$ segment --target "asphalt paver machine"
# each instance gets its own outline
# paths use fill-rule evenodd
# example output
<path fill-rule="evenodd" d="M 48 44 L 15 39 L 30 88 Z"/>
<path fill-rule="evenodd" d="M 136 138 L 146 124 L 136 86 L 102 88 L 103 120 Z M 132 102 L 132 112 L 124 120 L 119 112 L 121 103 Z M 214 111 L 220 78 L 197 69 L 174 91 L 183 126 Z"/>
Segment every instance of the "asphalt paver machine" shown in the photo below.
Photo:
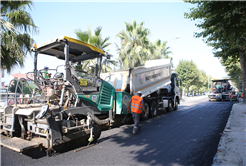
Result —
<path fill-rule="evenodd" d="M 228 101 L 230 100 L 229 96 L 229 92 L 232 92 L 233 93 L 233 97 L 232 100 L 237 100 L 237 95 L 235 93 L 235 88 L 232 88 L 230 83 L 229 80 L 231 79 L 212 79 L 212 92 L 208 95 L 209 101 L 215 101 L 213 100 L 218 101 L 216 100 L 225 101 L 227 100 Z"/>
<path fill-rule="evenodd" d="M 1 145 L 5 146 L 18 152 L 23 152 L 34 148 L 41 147 L 47 149 L 47 154 L 50 155 L 57 151 L 61 145 L 71 141 L 75 141 L 87 143 L 94 142 L 100 137 L 101 133 L 100 125 L 108 124 L 112 118 L 112 111 L 102 111 L 110 109 L 113 98 L 112 91 L 107 91 L 107 83 L 103 82 L 99 75 L 101 68 L 102 58 L 110 58 L 104 51 L 84 42 L 69 37 L 63 36 L 44 43 L 37 47 L 33 47 L 34 57 L 34 70 L 32 73 L 33 77 L 28 79 L 32 79 L 37 88 L 33 88 L 33 93 L 25 105 L 17 104 L 19 99 L 15 96 L 15 105 L 7 105 L 1 112 Z M 53 69 L 55 74 L 50 77 L 46 77 L 43 70 L 37 70 L 37 60 L 41 53 L 50 56 L 52 56 L 65 61 L 64 64 Z M 95 62 L 94 66 L 87 66 L 93 68 L 94 72 L 90 74 L 86 71 L 75 69 L 74 64 L 82 61 L 93 60 Z M 86 97 L 91 101 L 98 102 L 98 109 L 90 103 L 86 101 Z M 35 96 L 40 93 L 40 103 L 36 103 Z M 57 72 L 59 67 L 64 68 L 63 72 Z M 83 102 L 78 96 L 84 96 Z M 102 93 L 104 97 L 97 96 Z M 105 118 L 100 119 L 101 116 Z"/>

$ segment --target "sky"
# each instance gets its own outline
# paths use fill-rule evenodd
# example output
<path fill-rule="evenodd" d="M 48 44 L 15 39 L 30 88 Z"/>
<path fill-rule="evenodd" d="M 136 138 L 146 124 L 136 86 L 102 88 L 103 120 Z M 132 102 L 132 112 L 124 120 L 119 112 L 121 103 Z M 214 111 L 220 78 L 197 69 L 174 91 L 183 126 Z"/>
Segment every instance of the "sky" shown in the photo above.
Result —
<path fill-rule="evenodd" d="M 99 26 L 103 27 L 101 34 L 103 38 L 110 37 L 109 43 L 113 43 L 107 48 L 110 54 L 114 55 L 113 59 L 117 59 L 118 55 L 116 51 L 115 43 L 120 45 L 120 39 L 115 36 L 122 30 L 125 30 L 125 22 L 129 22 L 132 23 L 135 19 L 139 25 L 139 23 L 144 21 L 144 28 L 148 28 L 151 32 L 149 38 L 151 42 L 161 39 L 163 41 L 167 41 L 167 45 L 172 52 L 171 56 L 173 60 L 174 69 L 177 66 L 180 60 L 192 60 L 197 65 L 198 69 L 205 71 L 209 75 L 217 79 L 227 76 L 225 69 L 221 64 L 218 58 L 213 57 L 212 47 L 208 47 L 202 40 L 202 38 L 195 38 L 193 33 L 202 31 L 195 26 L 196 22 L 184 18 L 184 12 L 189 12 L 190 8 L 196 6 L 180 1 L 158 1 L 150 2 L 146 1 L 124 2 L 107 1 L 103 2 L 99 1 L 90 2 L 82 1 L 33 1 L 33 6 L 31 11 L 29 11 L 36 25 L 39 29 L 39 34 L 31 34 L 37 45 L 61 36 L 66 36 L 76 38 L 74 31 L 80 29 L 83 31 L 87 31 L 88 26 L 93 31 Z M 64 64 L 64 62 L 53 57 L 49 57 L 45 55 L 40 55 L 38 58 L 38 69 L 43 69 L 44 66 L 49 66 L 50 69 L 55 69 L 56 66 Z M 33 71 L 33 54 L 27 54 L 23 68 L 16 67 L 10 74 L 19 73 L 25 73 Z M 8 75 L 5 70 L 5 77 L 1 80 L 8 84 L 10 80 L 9 74 Z M 178 37 L 180 39 L 174 39 Z"/>

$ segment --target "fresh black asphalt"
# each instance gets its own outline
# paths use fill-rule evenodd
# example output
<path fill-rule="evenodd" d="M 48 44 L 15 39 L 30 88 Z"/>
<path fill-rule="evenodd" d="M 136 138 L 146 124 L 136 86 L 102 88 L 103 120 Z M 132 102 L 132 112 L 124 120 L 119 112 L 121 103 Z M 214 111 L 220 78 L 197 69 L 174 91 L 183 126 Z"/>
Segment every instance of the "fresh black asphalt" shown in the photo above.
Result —
<path fill-rule="evenodd" d="M 25 154 L 18 153 L 4 147 L 1 147 L 1 165 L 172 165 L 211 165 L 213 162 L 213 158 L 217 150 L 218 144 L 231 110 L 233 103 L 227 102 L 209 102 L 207 98 L 201 98 L 195 101 L 189 101 L 182 103 L 177 111 L 166 113 L 164 110 L 160 111 L 158 116 L 141 122 L 142 130 L 139 135 L 132 135 L 132 125 L 124 125 L 118 128 L 114 128 L 109 130 L 103 131 L 98 144 L 87 149 L 76 152 L 71 147 L 63 152 L 50 157 L 48 157 L 44 151 L 39 152 L 38 150 L 32 151 Z"/>

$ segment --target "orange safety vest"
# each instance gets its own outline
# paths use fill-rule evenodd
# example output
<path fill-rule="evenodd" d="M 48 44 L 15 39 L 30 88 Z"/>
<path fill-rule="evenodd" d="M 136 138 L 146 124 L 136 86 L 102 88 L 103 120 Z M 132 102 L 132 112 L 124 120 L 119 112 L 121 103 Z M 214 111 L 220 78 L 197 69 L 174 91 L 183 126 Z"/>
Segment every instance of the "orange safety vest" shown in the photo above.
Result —
<path fill-rule="evenodd" d="M 131 106 L 131 112 L 137 113 L 140 114 L 142 113 L 141 104 L 142 98 L 138 96 L 134 96 L 132 97 Z"/>
<path fill-rule="evenodd" d="M 229 98 L 232 98 L 233 96 L 231 91 L 229 94 Z"/>

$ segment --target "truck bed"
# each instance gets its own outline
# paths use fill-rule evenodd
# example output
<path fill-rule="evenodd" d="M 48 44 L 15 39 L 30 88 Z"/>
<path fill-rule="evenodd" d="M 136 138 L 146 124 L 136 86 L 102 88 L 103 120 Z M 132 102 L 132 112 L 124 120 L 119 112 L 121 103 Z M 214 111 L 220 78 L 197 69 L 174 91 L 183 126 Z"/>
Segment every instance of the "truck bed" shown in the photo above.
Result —
<path fill-rule="evenodd" d="M 123 91 L 128 93 L 132 95 L 136 95 L 138 91 L 142 91 L 142 97 L 145 97 L 161 88 L 162 88 L 171 83 L 170 76 L 171 78 L 171 59 L 161 59 L 157 60 L 154 60 L 146 61 L 145 66 L 137 67 L 133 69 L 127 70 L 108 73 L 103 73 L 99 76 L 103 79 L 111 84 L 116 89 L 116 93 L 118 91 Z"/>

